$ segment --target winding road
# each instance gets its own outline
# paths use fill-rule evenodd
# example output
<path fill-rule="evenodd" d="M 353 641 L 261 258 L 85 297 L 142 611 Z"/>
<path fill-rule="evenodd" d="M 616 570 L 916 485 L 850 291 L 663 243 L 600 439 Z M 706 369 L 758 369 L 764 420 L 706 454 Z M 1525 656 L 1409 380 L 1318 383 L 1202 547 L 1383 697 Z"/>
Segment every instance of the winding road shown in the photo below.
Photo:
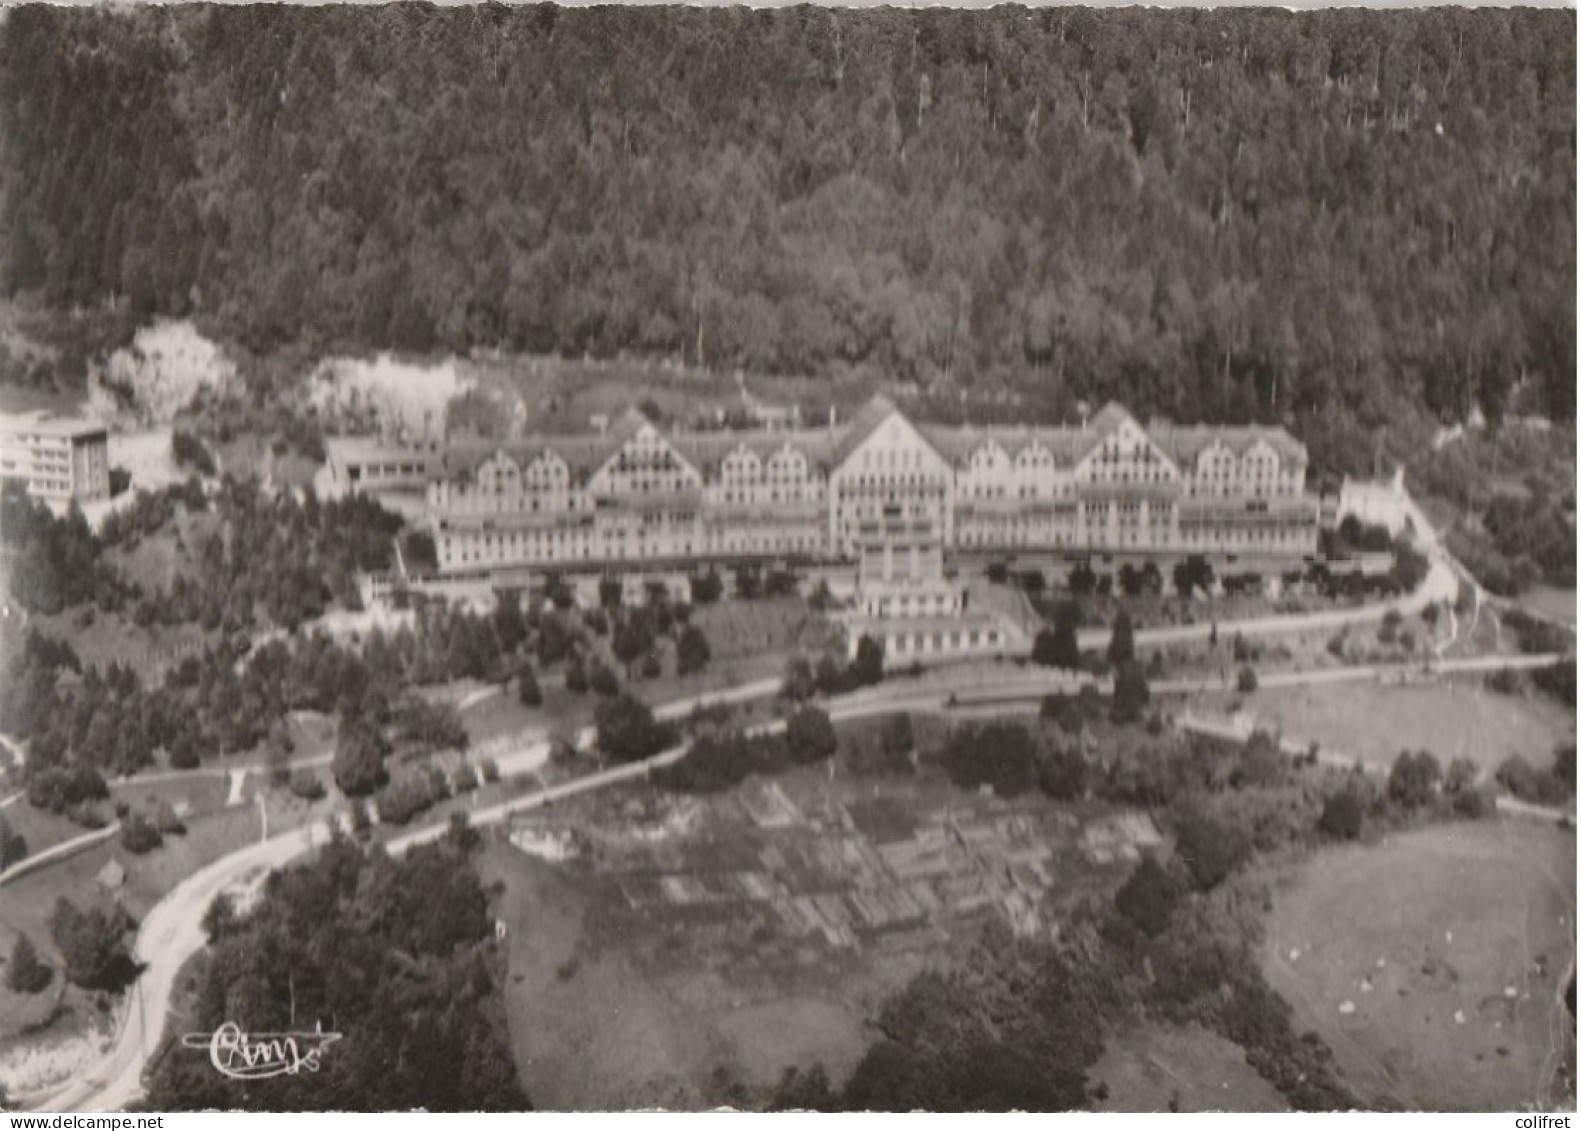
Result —
<path fill-rule="evenodd" d="M 330 839 L 330 826 L 323 822 L 265 840 L 222 858 L 179 883 L 144 917 L 135 945 L 135 957 L 145 968 L 128 1000 L 123 1025 L 110 1046 L 84 1071 L 40 1106 L 44 1111 L 100 1111 L 121 1109 L 141 1096 L 144 1068 L 159 1046 L 179 970 L 205 943 L 201 919 L 216 894 L 249 878 L 283 866 Z M 1080 686 L 1081 679 L 1055 672 L 1021 671 L 966 679 L 967 673 L 934 672 L 917 682 L 896 681 L 829 700 L 824 706 L 835 721 L 906 710 L 1007 709 L 1011 703 L 1034 704 L 1047 691 Z M 1252 636 L 1317 631 L 1379 620 L 1391 609 L 1413 614 L 1438 601 L 1455 601 L 1459 583 L 1457 573 L 1430 537 L 1430 572 L 1416 592 L 1398 600 L 1354 608 L 1218 624 L 1218 631 Z M 562 799 L 641 777 L 684 756 L 682 745 L 642 762 L 611 768 L 468 814 L 473 825 L 488 825 Z M 772 698 L 782 683 L 777 677 L 656 706 L 655 716 L 672 721 L 710 704 L 736 704 Z M 1421 671 L 1420 664 L 1391 669 L 1379 667 L 1268 674 L 1260 679 L 1264 687 L 1355 679 L 1376 679 L 1390 670 Z M 496 759 L 503 775 L 531 772 L 543 764 L 549 753 L 548 737 L 535 735 L 518 749 Z M 1214 626 L 1202 624 L 1138 630 L 1138 644 L 1160 645 L 1208 638 Z M 1433 666 L 1442 671 L 1488 670 L 1477 665 L 1536 666 L 1554 657 L 1506 657 L 1483 660 L 1444 661 Z M 444 836 L 448 823 L 437 822 L 389 840 L 386 847 L 395 854 Z M 1154 691 L 1164 694 L 1224 689 L 1222 680 L 1180 680 L 1155 683 Z M 1101 648 L 1108 641 L 1107 629 L 1080 633 L 1083 648 Z M 588 726 L 575 735 L 579 747 L 591 747 L 595 730 Z M 777 719 L 752 728 L 760 734 L 782 729 L 784 722 Z"/>

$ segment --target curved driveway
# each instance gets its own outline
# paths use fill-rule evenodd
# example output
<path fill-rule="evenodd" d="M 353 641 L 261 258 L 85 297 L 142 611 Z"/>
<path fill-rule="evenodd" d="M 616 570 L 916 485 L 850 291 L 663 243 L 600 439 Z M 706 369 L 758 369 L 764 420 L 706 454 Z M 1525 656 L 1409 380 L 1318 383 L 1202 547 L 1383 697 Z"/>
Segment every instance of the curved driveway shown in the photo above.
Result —
<path fill-rule="evenodd" d="M 141 1095 L 143 1069 L 160 1041 L 176 978 L 183 964 L 205 944 L 200 922 L 212 898 L 228 887 L 264 870 L 280 868 L 329 838 L 329 825 L 321 823 L 267 840 L 220 859 L 178 884 L 145 917 L 136 940 L 135 957 L 146 966 L 126 1006 L 127 1016 L 113 1043 L 91 1067 L 44 1105 L 43 1111 L 84 1111 L 120 1109 Z M 1220 624 L 1219 630 L 1254 635 L 1321 630 L 1381 619 L 1391 607 L 1410 615 L 1439 600 L 1453 601 L 1459 588 L 1456 576 L 1434 541 L 1429 539 L 1431 569 L 1417 591 L 1397 601 L 1348 609 L 1286 617 L 1274 616 Z M 640 777 L 685 755 L 685 745 L 640 763 L 615 767 L 469 814 L 474 825 L 490 824 L 559 799 Z M 958 689 L 947 683 L 926 687 L 888 684 L 831 700 L 825 706 L 835 721 L 905 710 L 945 709 Z M 690 697 L 656 707 L 657 717 L 677 720 L 701 706 L 767 699 L 779 692 L 780 680 L 768 679 L 735 688 Z M 498 760 L 502 774 L 535 770 L 548 756 L 548 740 L 540 737 Z M 994 685 L 1007 698 L 1023 699 L 1072 683 L 1070 677 L 1042 672 L 1035 687 L 1027 680 L 999 681 Z M 1200 624 L 1137 631 L 1137 643 L 1160 644 L 1207 638 L 1213 626 Z M 1358 675 L 1339 669 L 1323 672 L 1270 674 L 1261 681 L 1268 686 L 1343 678 L 1376 678 L 1379 669 L 1361 669 Z M 439 822 L 392 839 L 386 846 L 394 854 L 443 836 L 448 823 Z M 1182 686 L 1159 685 L 1159 692 L 1220 688 L 1219 681 L 1176 681 Z M 1107 629 L 1080 634 L 1083 648 L 1100 648 L 1107 642 Z M 578 745 L 587 748 L 594 739 L 590 726 L 577 734 Z M 778 719 L 752 728 L 760 734 L 784 728 Z M 1443 670 L 1476 670 L 1459 661 L 1437 665 Z M 1502 660 L 1501 665 L 1537 663 L 1545 657 Z M 990 691 L 979 683 L 975 688 L 960 686 L 961 691 Z"/>

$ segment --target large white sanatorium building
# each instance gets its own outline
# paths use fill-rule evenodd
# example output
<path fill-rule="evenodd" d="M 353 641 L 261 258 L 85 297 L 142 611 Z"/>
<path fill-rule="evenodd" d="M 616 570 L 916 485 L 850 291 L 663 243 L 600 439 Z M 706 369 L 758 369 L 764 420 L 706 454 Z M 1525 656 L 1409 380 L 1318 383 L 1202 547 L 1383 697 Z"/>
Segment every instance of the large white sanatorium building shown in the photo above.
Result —
<path fill-rule="evenodd" d="M 996 554 L 1158 564 L 1194 555 L 1251 569 L 1297 568 L 1317 552 L 1319 501 L 1306 491 L 1306 448 L 1281 427 L 1143 426 L 1114 403 L 1077 428 L 945 427 L 914 423 L 884 397 L 876 397 L 841 428 L 668 434 L 633 410 L 598 434 L 455 443 L 432 458 L 426 501 L 440 569 L 445 574 L 479 574 L 502 569 L 662 568 L 707 561 L 752 560 L 854 561 L 873 522 L 916 521 L 951 555 Z"/>

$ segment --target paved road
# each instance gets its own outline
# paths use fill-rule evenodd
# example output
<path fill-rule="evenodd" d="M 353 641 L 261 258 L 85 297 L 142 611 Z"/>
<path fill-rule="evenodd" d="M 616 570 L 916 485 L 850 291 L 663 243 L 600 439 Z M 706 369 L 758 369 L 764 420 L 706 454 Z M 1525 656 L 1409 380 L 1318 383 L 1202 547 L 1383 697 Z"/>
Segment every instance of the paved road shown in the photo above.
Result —
<path fill-rule="evenodd" d="M 145 916 L 138 933 L 133 956 L 145 967 L 126 1005 L 126 1015 L 114 1042 L 98 1061 L 40 1107 L 40 1111 L 117 1111 L 142 1095 L 142 1071 L 161 1040 L 175 980 L 183 964 L 206 943 L 200 920 L 216 895 L 253 872 L 281 867 L 311 848 L 329 841 L 328 826 L 319 824 L 261 842 L 216 861 L 183 881 Z"/>
<path fill-rule="evenodd" d="M 140 1095 L 142 1072 L 161 1035 L 175 979 L 182 965 L 204 945 L 200 919 L 215 895 L 253 873 L 283 866 L 329 838 L 328 825 L 320 824 L 270 839 L 223 858 L 181 882 L 150 911 L 139 931 L 135 955 L 146 967 L 134 990 L 123 1029 L 99 1061 L 47 1104 L 45 1110 L 70 1111 L 104 1110 L 122 1107 Z M 1409 616 L 1437 600 L 1454 600 L 1459 581 L 1432 539 L 1430 575 L 1416 592 L 1398 601 L 1292 617 L 1274 616 L 1220 624 L 1219 631 L 1254 635 L 1321 630 L 1381 618 L 1393 607 Z M 956 696 L 947 680 L 937 687 L 890 683 L 829 702 L 826 707 L 836 721 L 903 710 L 944 710 Z M 684 756 L 684 745 L 643 763 L 616 767 L 470 814 L 474 824 L 488 824 L 553 801 L 638 777 Z M 779 679 L 767 679 L 736 688 L 693 696 L 657 707 L 655 715 L 674 720 L 710 703 L 737 703 L 771 697 L 779 691 Z M 1346 678 L 1377 678 L 1380 669 L 1339 669 L 1310 673 L 1271 673 L 1261 681 L 1267 687 Z M 539 737 L 498 760 L 502 774 L 536 770 L 548 756 L 548 739 Z M 1212 625 L 1191 625 L 1138 631 L 1138 643 L 1157 644 L 1207 638 Z M 394 853 L 443 835 L 446 825 L 442 821 L 388 842 Z M 1022 701 L 1073 681 L 1056 673 L 1036 673 L 1042 686 L 1020 692 Z M 1099 648 L 1107 642 L 1107 629 L 1082 633 L 1082 647 Z M 585 747 L 593 742 L 593 727 L 578 732 L 577 743 Z M 765 732 L 784 725 L 776 721 L 754 728 Z M 1219 681 L 1200 681 L 1203 689 L 1223 687 Z M 1016 689 L 996 680 L 997 689 L 1014 694 Z M 1517 662 L 1517 657 L 1492 661 L 1502 666 Z M 1192 681 L 1177 681 L 1185 692 Z M 1542 658 L 1518 658 L 1534 664 Z M 985 691 L 980 683 L 967 691 Z M 1452 661 L 1462 666 L 1479 661 Z"/>
<path fill-rule="evenodd" d="M 110 838 L 120 831 L 120 821 L 115 821 L 103 828 L 87 832 L 27 857 L 8 868 L 0 871 L 0 887 L 44 866 L 69 857 Z"/>
<path fill-rule="evenodd" d="M 143 918 L 133 955 L 145 967 L 125 1005 L 126 1015 L 116 1038 L 95 1063 L 39 1108 L 45 1111 L 103 1111 L 123 1108 L 141 1095 L 143 1070 L 160 1041 L 179 969 L 206 943 L 200 922 L 215 895 L 257 873 L 282 867 L 329 839 L 329 824 L 322 822 L 265 840 L 222 858 L 179 883 Z M 664 753 L 646 763 L 617 767 L 470 815 L 475 825 L 502 821 L 511 813 L 646 774 L 652 767 L 676 761 L 686 753 L 684 746 Z M 695 695 L 659 707 L 655 713 L 667 718 L 683 717 L 698 707 L 719 703 L 737 703 L 774 696 L 779 690 L 779 680 L 762 680 L 741 687 Z M 500 759 L 502 772 L 515 772 L 538 765 L 547 754 L 546 741 Z M 441 822 L 390 841 L 389 850 L 402 853 L 413 844 L 442 837 L 447 825 Z M 858 710 L 874 710 L 871 703 L 858 703 Z M 581 734 L 591 744 L 592 727 Z"/>

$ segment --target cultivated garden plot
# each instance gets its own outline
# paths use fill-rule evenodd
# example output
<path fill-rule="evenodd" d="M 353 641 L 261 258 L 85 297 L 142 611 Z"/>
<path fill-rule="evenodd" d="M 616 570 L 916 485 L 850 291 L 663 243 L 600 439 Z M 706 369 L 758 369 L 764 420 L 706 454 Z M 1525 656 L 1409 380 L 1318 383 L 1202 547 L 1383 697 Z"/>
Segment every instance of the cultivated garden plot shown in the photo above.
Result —
<path fill-rule="evenodd" d="M 631 789 L 570 803 L 517 824 L 509 856 L 490 850 L 484 875 L 504 880 L 503 908 L 511 947 L 513 1040 L 525 1079 L 551 1105 L 595 1106 L 718 1101 L 716 1071 L 742 1084 L 771 1084 L 785 1068 L 821 1060 L 834 1076 L 849 1070 L 865 1046 L 864 1022 L 887 994 L 920 969 L 947 961 L 993 919 L 1028 937 L 1052 937 L 1061 907 L 1119 884 L 1138 854 L 1131 841 L 1157 842 L 1147 818 L 1116 822 L 1104 807 L 1062 807 L 1036 796 L 1009 801 L 957 790 L 940 780 L 856 779 L 820 767 L 747 782 L 728 793 L 698 798 Z M 565 1048 L 582 1049 L 572 1066 Z"/>

